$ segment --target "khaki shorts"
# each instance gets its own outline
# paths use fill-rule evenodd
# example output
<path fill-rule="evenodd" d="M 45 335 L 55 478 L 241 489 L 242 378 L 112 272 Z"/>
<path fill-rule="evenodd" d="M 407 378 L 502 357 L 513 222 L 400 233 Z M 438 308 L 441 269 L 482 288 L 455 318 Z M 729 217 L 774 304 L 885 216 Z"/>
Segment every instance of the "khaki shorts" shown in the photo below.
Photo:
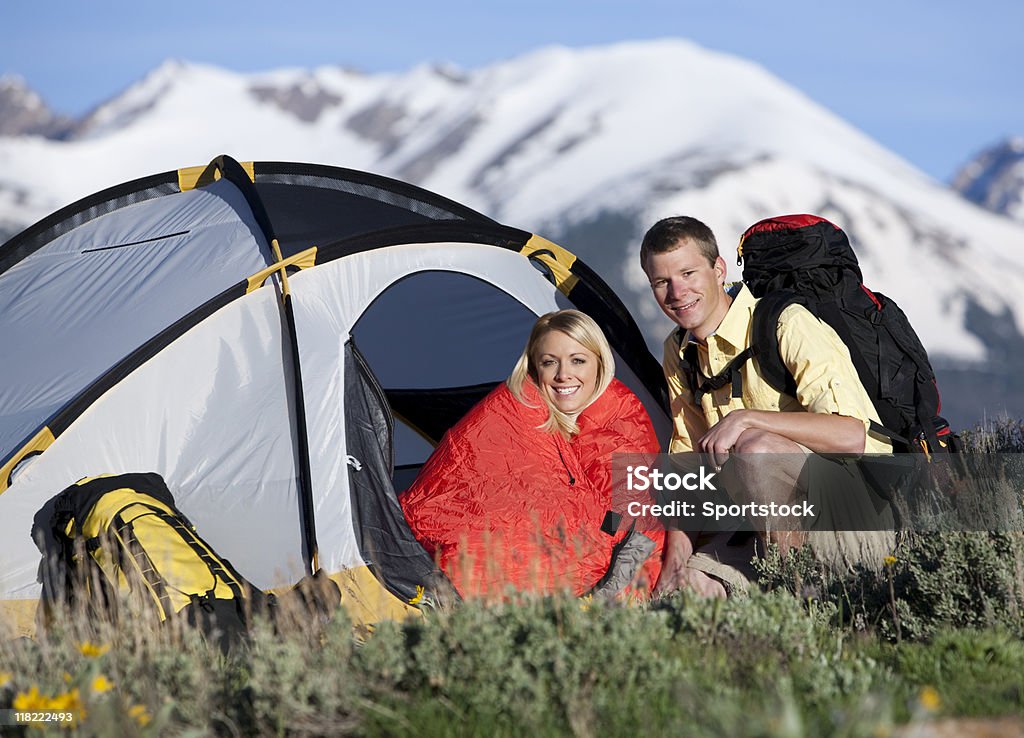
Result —
<path fill-rule="evenodd" d="M 881 570 L 886 557 L 892 555 L 896 541 L 894 514 L 891 505 L 874 491 L 865 481 L 856 461 L 839 462 L 811 453 L 808 458 L 807 473 L 808 501 L 819 506 L 821 512 L 813 528 L 808 534 L 808 541 L 818 560 L 838 572 L 850 571 L 858 567 L 870 570 Z"/>
<path fill-rule="evenodd" d="M 812 529 L 807 532 L 807 541 L 817 560 L 836 573 L 844 573 L 859 568 L 881 571 L 886 557 L 892 555 L 897 541 L 893 514 L 890 504 L 867 486 L 856 463 L 831 460 L 804 449 L 808 455 L 805 470 L 808 502 L 818 506 L 820 513 Z M 757 578 L 751 560 L 764 552 L 758 536 L 754 534 L 717 533 L 699 536 L 689 566 L 721 581 L 730 595 L 744 594 Z"/>

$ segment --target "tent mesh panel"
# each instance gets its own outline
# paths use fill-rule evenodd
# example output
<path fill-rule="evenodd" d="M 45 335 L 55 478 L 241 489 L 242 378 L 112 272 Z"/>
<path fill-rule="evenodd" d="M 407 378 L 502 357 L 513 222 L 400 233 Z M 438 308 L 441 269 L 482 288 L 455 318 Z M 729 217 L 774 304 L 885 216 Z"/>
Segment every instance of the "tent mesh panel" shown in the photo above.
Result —
<path fill-rule="evenodd" d="M 353 342 L 348 341 L 345 353 L 345 395 L 346 453 L 349 458 L 349 473 L 354 525 L 361 554 L 374 573 L 386 588 L 404 601 L 409 602 L 421 594 L 426 601 L 435 601 L 439 591 L 445 591 L 451 586 L 409 529 L 390 480 L 394 469 L 391 442 L 391 414 L 382 390 Z"/>
<path fill-rule="evenodd" d="M 465 219 L 462 215 L 434 204 L 368 184 L 317 176 L 306 175 L 260 174 L 257 178 L 257 184 L 280 184 L 297 185 L 322 189 L 333 190 L 384 203 L 418 214 L 429 220 L 461 220 Z"/>

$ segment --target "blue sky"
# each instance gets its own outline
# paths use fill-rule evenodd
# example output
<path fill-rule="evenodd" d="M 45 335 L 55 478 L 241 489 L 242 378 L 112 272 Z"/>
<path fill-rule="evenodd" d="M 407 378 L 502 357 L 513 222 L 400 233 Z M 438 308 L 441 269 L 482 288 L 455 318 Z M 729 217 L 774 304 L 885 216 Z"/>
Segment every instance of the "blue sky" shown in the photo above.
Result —
<path fill-rule="evenodd" d="M 9 0 L 0 9 L 0 71 L 20 74 L 58 111 L 79 114 L 121 90 L 168 57 L 211 63 L 239 71 L 338 64 L 370 71 L 399 71 L 424 61 L 448 61 L 469 69 L 551 44 L 578 46 L 672 36 L 752 59 L 939 180 L 947 180 L 961 163 L 979 149 L 1009 134 L 1024 135 L 1024 41 L 1024 3 L 1017 0 L 860 0 L 854 3 L 829 0 L 516 0 L 434 0 L 430 2 L 318 0 L 228 2 L 183 0 L 167 5 L 143 1 Z"/>

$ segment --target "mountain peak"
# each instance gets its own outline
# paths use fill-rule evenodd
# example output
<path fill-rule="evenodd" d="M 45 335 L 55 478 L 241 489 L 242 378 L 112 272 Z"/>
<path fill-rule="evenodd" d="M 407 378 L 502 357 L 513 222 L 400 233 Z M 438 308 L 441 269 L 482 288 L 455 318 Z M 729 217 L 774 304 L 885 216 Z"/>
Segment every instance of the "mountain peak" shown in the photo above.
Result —
<path fill-rule="evenodd" d="M 1024 222 L 1024 136 L 1009 137 L 986 148 L 961 168 L 951 181 L 951 186 L 969 200 L 993 212 Z"/>
<path fill-rule="evenodd" d="M 200 89 L 209 85 L 204 78 L 221 79 L 225 78 L 234 79 L 237 75 L 214 66 L 195 63 L 175 58 L 166 60 L 146 73 L 144 77 L 110 99 L 98 106 L 83 119 L 76 132 L 76 137 L 95 137 L 126 128 L 169 98 L 175 90 L 186 88 Z"/>
<path fill-rule="evenodd" d="M 46 104 L 38 93 L 30 87 L 22 77 L 12 74 L 5 74 L 0 77 L 0 136 L 10 136 L 33 135 L 55 138 L 61 137 L 71 125 L 72 121 L 66 117 L 55 114 Z"/>

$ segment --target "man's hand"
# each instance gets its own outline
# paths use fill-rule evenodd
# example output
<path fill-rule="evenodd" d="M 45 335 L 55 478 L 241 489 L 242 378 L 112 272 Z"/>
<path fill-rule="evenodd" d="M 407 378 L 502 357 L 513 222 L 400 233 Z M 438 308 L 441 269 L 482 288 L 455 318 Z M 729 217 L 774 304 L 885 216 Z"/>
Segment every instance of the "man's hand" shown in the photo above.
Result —
<path fill-rule="evenodd" d="M 708 454 L 710 462 L 719 469 L 728 458 L 730 452 L 736 445 L 742 433 L 752 427 L 751 417 L 751 411 L 744 409 L 738 409 L 732 411 L 708 430 L 697 442 L 697 448 Z"/>
<path fill-rule="evenodd" d="M 864 452 L 866 435 L 864 422 L 856 418 L 835 414 L 804 412 L 787 412 L 746 409 L 737 409 L 732 411 L 706 431 L 697 442 L 696 449 L 706 452 L 716 466 L 721 466 L 731 452 L 786 453 L 800 452 L 794 444 L 801 445 L 817 453 L 837 453 L 860 454 Z M 752 443 L 753 448 L 742 448 Z"/>

